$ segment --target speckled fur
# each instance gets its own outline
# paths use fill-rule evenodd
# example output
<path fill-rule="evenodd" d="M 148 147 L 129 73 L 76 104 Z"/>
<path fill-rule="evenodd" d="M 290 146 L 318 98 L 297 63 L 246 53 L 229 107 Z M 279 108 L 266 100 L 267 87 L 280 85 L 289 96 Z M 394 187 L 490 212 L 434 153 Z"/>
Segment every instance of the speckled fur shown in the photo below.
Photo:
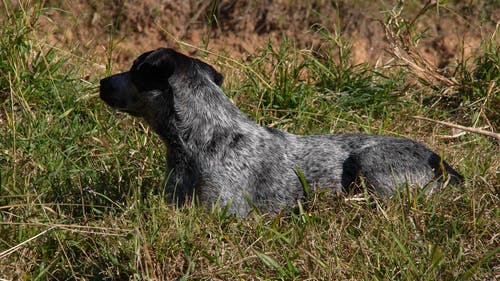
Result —
<path fill-rule="evenodd" d="M 436 154 L 424 146 L 410 139 L 360 134 L 345 134 L 300 136 L 260 126 L 246 116 L 225 96 L 220 87 L 223 77 L 210 65 L 170 49 L 158 49 L 143 54 L 136 59 L 130 71 L 108 77 L 100 81 L 100 96 L 109 105 L 117 109 L 143 118 L 163 140 L 167 147 L 167 168 L 164 185 L 175 201 L 183 203 L 194 195 L 209 208 L 218 203 L 223 206 L 229 206 L 229 211 L 239 216 L 246 216 L 252 209 L 252 203 L 263 211 L 276 212 L 285 207 L 293 206 L 305 195 L 295 169 L 301 170 L 310 186 L 330 189 L 340 192 L 347 192 L 356 179 L 362 177 L 367 185 L 376 193 L 382 196 L 390 195 L 405 182 L 412 186 L 425 186 L 430 183 L 441 186 L 445 174 L 450 183 L 459 183 L 463 178 Z"/>

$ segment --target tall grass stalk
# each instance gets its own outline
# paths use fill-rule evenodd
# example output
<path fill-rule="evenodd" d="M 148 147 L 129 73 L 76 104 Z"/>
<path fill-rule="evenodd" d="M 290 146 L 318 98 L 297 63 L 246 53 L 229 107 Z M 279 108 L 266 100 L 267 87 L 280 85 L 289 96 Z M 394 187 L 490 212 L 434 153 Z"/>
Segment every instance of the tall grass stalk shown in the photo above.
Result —
<path fill-rule="evenodd" d="M 236 71 L 240 80 L 226 85 L 225 90 L 239 107 L 259 123 L 296 133 L 362 132 L 404 136 L 417 139 L 443 154 L 466 178 L 465 186 L 448 188 L 430 196 L 404 189 L 388 201 L 372 197 L 368 193 L 343 195 L 307 189 L 308 197 L 294 209 L 277 215 L 255 213 L 243 221 L 227 215 L 222 208 L 208 211 L 194 203 L 178 208 L 167 204 L 162 195 L 161 184 L 165 151 L 160 141 L 141 121 L 109 109 L 101 104 L 96 95 L 98 80 L 106 73 L 100 68 L 87 80 L 79 76 L 83 67 L 90 67 L 66 52 L 51 48 L 34 38 L 39 16 L 49 16 L 43 5 L 20 1 L 17 9 L 5 0 L 1 11 L 0 54 L 0 278 L 11 280 L 83 279 L 94 280 L 346 280 L 495 280 L 499 272 L 498 144 L 484 136 L 468 134 L 454 139 L 440 139 L 435 135 L 449 135 L 449 129 L 416 122 L 408 117 L 416 114 L 441 119 L 453 117 L 498 129 L 498 51 L 494 35 L 471 57 L 462 61 L 447 84 L 424 72 L 424 78 L 432 79 L 433 85 L 409 78 L 423 75 L 412 67 L 356 65 L 351 62 L 349 51 L 352 46 L 338 33 L 322 30 L 329 47 L 322 53 L 298 50 L 289 39 L 279 46 L 269 44 L 244 62 L 217 57 L 214 63 L 226 65 L 229 73 Z M 423 93 L 430 95 L 451 92 L 458 102 L 435 107 L 415 97 Z M 394 32 L 394 16 L 401 20 L 402 14 L 393 14 L 386 24 Z"/>

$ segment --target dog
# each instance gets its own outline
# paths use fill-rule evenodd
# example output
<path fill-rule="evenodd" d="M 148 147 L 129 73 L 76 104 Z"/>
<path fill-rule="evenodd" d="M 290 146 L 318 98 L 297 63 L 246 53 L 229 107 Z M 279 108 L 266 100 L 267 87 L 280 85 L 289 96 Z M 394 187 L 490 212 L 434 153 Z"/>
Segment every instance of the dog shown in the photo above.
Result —
<path fill-rule="evenodd" d="M 258 125 L 234 105 L 221 90 L 223 76 L 210 65 L 166 47 L 140 54 L 129 71 L 113 75 L 100 81 L 100 98 L 111 107 L 144 119 L 160 137 L 167 146 L 167 168 L 163 184 L 170 198 L 180 204 L 195 198 L 207 207 L 224 206 L 229 213 L 243 218 L 256 208 L 265 212 L 275 213 L 295 205 L 305 197 L 306 189 L 301 179 L 305 179 L 308 187 L 327 188 L 335 192 L 349 192 L 359 179 L 375 194 L 384 197 L 389 196 L 402 186 L 439 188 L 448 183 L 459 184 L 464 178 L 438 155 L 418 142 L 405 138 L 363 134 L 297 135 Z"/>

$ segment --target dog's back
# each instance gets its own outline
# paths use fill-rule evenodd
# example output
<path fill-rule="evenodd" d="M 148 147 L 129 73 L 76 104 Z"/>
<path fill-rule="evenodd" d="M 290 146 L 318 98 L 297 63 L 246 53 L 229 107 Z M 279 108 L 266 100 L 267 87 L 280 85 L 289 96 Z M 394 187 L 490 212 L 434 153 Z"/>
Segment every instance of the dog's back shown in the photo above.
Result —
<path fill-rule="evenodd" d="M 413 187 L 426 187 L 429 192 L 441 187 L 446 182 L 457 184 L 463 180 L 462 176 L 448 165 L 441 157 L 421 144 L 410 139 L 364 134 L 341 134 L 300 136 L 266 128 L 260 132 L 261 143 L 250 153 L 243 158 L 239 156 L 227 161 L 241 162 L 243 166 L 253 167 L 248 170 L 253 181 L 247 182 L 248 186 L 256 187 L 250 192 L 252 196 L 247 197 L 259 208 L 268 211 L 277 211 L 287 206 L 292 206 L 305 195 L 303 187 L 296 173 L 298 168 L 303 174 L 310 188 L 327 188 L 335 192 L 350 192 L 360 178 L 364 180 L 364 184 L 373 192 L 380 196 L 387 196 L 392 194 L 400 187 L 407 184 Z M 240 206 L 246 203 L 241 202 Z"/>
<path fill-rule="evenodd" d="M 440 186 L 446 178 L 442 177 L 449 175 L 451 183 L 457 183 L 463 178 L 436 154 L 421 144 L 410 139 L 364 134 L 337 134 L 331 135 L 301 136 L 297 137 L 302 149 L 297 150 L 297 166 L 301 168 L 308 179 L 308 183 L 317 184 L 321 187 L 328 187 L 340 192 L 349 191 L 356 179 L 362 176 L 366 185 L 379 195 L 383 196 L 393 194 L 397 188 L 404 184 L 423 187 L 434 181 Z"/>

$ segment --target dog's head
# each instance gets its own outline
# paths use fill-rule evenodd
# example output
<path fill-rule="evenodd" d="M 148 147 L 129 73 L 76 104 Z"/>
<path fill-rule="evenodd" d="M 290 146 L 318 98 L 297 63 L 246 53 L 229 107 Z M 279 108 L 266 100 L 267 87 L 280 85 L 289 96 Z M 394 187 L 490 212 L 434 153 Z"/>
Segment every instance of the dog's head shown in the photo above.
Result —
<path fill-rule="evenodd" d="M 156 50 L 144 53 L 137 58 L 129 71 L 113 75 L 103 79 L 100 82 L 100 97 L 110 106 L 117 109 L 131 114 L 131 115 L 143 117 L 153 109 L 157 109 L 159 105 L 167 104 L 172 99 L 173 91 L 171 84 L 173 80 L 178 81 L 190 81 L 205 77 L 209 79 L 219 87 L 223 81 L 223 76 L 209 65 L 199 60 L 181 54 L 172 49 L 161 48 Z"/>

